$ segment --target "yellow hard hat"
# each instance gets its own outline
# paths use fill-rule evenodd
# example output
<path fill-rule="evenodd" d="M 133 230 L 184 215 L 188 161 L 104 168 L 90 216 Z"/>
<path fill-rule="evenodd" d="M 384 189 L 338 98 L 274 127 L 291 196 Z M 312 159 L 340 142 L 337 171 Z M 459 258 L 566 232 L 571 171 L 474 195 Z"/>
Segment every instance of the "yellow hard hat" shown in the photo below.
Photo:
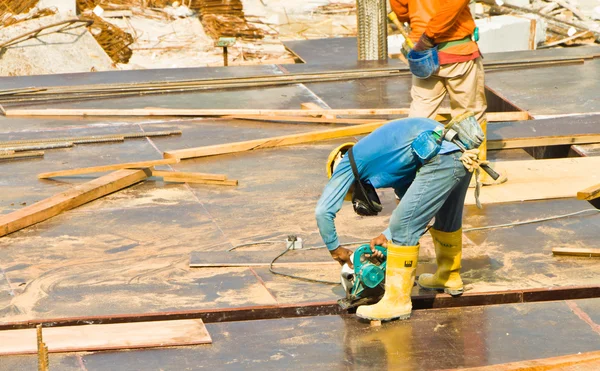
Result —
<path fill-rule="evenodd" d="M 333 173 L 339 162 L 346 153 L 355 143 L 353 142 L 347 142 L 337 147 L 333 150 L 330 153 L 327 160 L 327 174 L 329 179 L 331 178 Z M 352 201 L 352 187 L 351 187 L 345 197 L 345 201 Z"/>

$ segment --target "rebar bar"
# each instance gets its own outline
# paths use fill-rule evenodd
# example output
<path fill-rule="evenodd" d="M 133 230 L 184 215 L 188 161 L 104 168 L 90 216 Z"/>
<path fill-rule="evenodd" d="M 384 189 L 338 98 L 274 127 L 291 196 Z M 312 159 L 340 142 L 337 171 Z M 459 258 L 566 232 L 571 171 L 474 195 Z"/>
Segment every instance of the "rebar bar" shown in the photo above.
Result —
<path fill-rule="evenodd" d="M 388 56 L 387 43 L 387 1 L 383 0 L 357 0 L 357 18 L 358 32 L 357 36 L 358 50 L 358 60 L 362 61 L 377 60 L 387 60 Z"/>

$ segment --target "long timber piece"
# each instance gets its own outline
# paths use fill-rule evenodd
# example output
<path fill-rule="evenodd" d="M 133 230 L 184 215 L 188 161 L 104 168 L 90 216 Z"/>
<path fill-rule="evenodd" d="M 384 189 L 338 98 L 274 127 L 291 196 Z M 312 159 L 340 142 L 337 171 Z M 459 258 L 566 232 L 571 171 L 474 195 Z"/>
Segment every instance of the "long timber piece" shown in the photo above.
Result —
<path fill-rule="evenodd" d="M 64 177 L 68 176 L 86 174 L 124 169 L 133 169 L 148 168 L 154 166 L 172 164 L 179 162 L 177 159 L 163 159 L 159 160 L 154 160 L 138 162 L 124 163 L 82 168 L 42 173 L 38 174 L 38 179 L 43 179 L 57 177 Z"/>
<path fill-rule="evenodd" d="M 561 248 L 557 247 L 552 249 L 552 253 L 555 255 L 576 256 L 589 257 L 600 257 L 600 248 L 581 248 L 577 247 L 571 248 Z"/>
<path fill-rule="evenodd" d="M 150 170 L 136 170 L 122 169 L 98 178 L 86 183 L 74 186 L 72 189 L 55 195 L 14 212 L 0 216 L 0 237 L 6 235 L 48 219 L 59 214 L 111 193 L 130 186 L 147 178 L 150 174 Z"/>
<path fill-rule="evenodd" d="M 203 344 L 211 343 L 212 340 L 202 320 L 197 318 L 180 320 L 145 322 L 110 324 L 93 324 L 87 325 L 43 328 L 43 339 L 50 353 L 109 350 L 132 349 Z M 0 344 L 0 355 L 32 354 L 37 353 L 36 334 L 36 329 L 2 330 L 0 336 L 3 340 Z"/>
<path fill-rule="evenodd" d="M 600 366 L 600 351 L 589 352 L 539 359 L 518 361 L 514 362 L 477 367 L 456 369 L 447 369 L 442 371 L 456 371 L 460 370 L 465 371 L 537 371 L 560 370 L 598 370 Z"/>
<path fill-rule="evenodd" d="M 270 148 L 310 142 L 320 141 L 369 133 L 386 123 L 384 122 L 377 122 L 375 123 L 365 124 L 333 129 L 296 134 L 275 137 L 246 141 L 192 148 L 164 152 L 164 158 L 175 158 L 182 159 L 211 156 L 232 153 L 241 152 L 265 148 Z"/>
<path fill-rule="evenodd" d="M 406 108 L 341 109 L 314 109 L 310 110 L 302 109 L 183 109 L 161 108 L 143 108 L 141 109 L 9 109 L 5 111 L 5 116 L 81 116 L 85 117 L 92 116 L 187 116 L 195 117 L 214 116 L 263 116 L 268 120 L 272 116 L 303 116 L 326 115 L 362 115 L 366 116 L 375 115 L 408 115 L 410 109 Z M 489 122 L 529 120 L 530 116 L 528 112 L 521 111 L 513 112 L 487 112 L 487 117 Z M 449 112 L 440 111 L 441 119 L 449 119 Z"/>
<path fill-rule="evenodd" d="M 223 181 L 227 180 L 227 176 L 223 174 L 194 173 L 183 172 L 171 171 L 166 171 L 156 170 L 152 169 L 152 176 L 169 178 L 176 179 L 182 179 L 182 181 L 193 180 L 204 180 Z"/>
<path fill-rule="evenodd" d="M 194 117 L 211 116 L 255 115 L 306 116 L 311 116 L 316 114 L 325 115 L 333 114 L 338 115 L 406 115 L 410 112 L 408 108 L 390 108 L 368 109 L 330 109 L 314 110 L 292 109 L 184 109 L 162 108 L 142 108 L 140 109 L 9 109 L 5 111 L 5 116 L 106 116 L 190 116 Z"/>

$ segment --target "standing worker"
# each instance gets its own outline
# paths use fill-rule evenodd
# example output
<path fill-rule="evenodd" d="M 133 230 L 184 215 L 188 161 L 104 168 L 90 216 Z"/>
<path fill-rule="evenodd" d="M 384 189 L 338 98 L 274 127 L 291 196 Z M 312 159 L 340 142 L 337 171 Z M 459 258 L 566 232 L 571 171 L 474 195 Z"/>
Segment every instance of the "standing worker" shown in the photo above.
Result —
<path fill-rule="evenodd" d="M 471 177 L 471 172 L 480 165 L 477 159 L 478 148 L 484 139 L 482 131 L 471 112 L 455 119 L 445 127 L 436 121 L 425 118 L 408 118 L 389 122 L 357 142 L 343 144 L 331 152 L 327 164 L 327 171 L 330 178 L 316 207 L 316 218 L 320 233 L 334 260 L 352 267 L 352 251 L 341 246 L 335 228 L 334 220 L 345 199 L 352 200 L 355 212 L 361 215 L 375 215 L 382 209 L 375 188 L 393 188 L 400 201 L 391 216 L 388 229 L 371 241 L 371 249 L 376 257 L 383 258 L 383 254 L 375 249 L 376 245 L 387 247 L 385 293 L 382 299 L 374 305 L 361 306 L 356 310 L 359 317 L 374 320 L 406 319 L 410 317 L 412 307 L 410 295 L 414 281 L 419 249 L 419 239 L 425 232 L 428 224 L 435 216 L 435 222 L 430 231 L 434 239 L 438 268 L 434 275 L 421 275 L 419 282 L 423 287 L 445 291 L 453 295 L 460 295 L 463 291 L 463 285 L 460 275 L 462 248 L 462 216 L 464 201 Z M 455 144 L 443 139 L 449 127 L 458 132 L 458 139 L 466 150 L 463 154 Z"/>
<path fill-rule="evenodd" d="M 487 121 L 485 113 L 487 106 L 482 58 L 477 43 L 472 39 L 476 26 L 469 8 L 469 0 L 390 0 L 391 7 L 400 22 L 409 22 L 411 29 L 409 37 L 413 44 L 413 51 L 421 52 L 436 48 L 440 67 L 438 71 L 426 78 L 419 78 L 413 75 L 411 93 L 412 100 L 409 117 L 425 117 L 434 119 L 445 96 L 449 95 L 452 117 L 456 117 L 468 111 L 473 112 L 484 133 L 487 134 Z M 480 160 L 486 160 L 487 144 L 485 140 L 480 149 Z M 492 180 L 484 174 L 484 184 L 493 184 Z M 499 182 L 505 181 L 506 177 L 502 177 Z"/>

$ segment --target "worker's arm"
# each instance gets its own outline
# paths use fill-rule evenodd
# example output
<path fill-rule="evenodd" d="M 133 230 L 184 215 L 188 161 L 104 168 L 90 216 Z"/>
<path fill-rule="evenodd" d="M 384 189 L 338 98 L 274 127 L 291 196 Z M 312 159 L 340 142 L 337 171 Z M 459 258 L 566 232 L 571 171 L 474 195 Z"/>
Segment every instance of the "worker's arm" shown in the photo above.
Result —
<path fill-rule="evenodd" d="M 409 22 L 408 5 L 408 0 L 390 0 L 390 5 L 393 11 L 396 15 L 400 22 Z"/>
<path fill-rule="evenodd" d="M 351 251 L 340 246 L 339 240 L 336 232 L 334 220 L 336 215 L 342 207 L 345 196 L 353 183 L 354 179 L 351 167 L 348 161 L 342 161 L 327 184 L 318 202 L 315 213 L 320 234 L 322 238 L 333 258 L 342 264 L 347 263 L 352 266 L 350 259 Z"/>
<path fill-rule="evenodd" d="M 469 6 L 469 0 L 448 0 L 441 3 L 443 4 L 436 14 L 430 19 L 424 32 L 426 36 L 434 41 L 441 35 L 453 27 L 464 9 Z"/>

